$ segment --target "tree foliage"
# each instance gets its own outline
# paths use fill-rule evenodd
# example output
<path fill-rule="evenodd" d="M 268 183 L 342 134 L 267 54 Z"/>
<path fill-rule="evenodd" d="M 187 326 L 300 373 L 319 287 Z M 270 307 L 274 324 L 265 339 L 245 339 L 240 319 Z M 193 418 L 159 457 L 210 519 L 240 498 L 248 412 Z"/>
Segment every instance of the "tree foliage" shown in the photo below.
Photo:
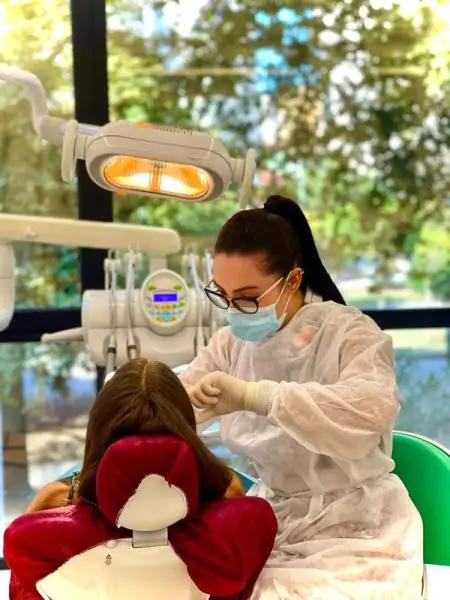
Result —
<path fill-rule="evenodd" d="M 282 5 L 268 0 L 209 0 L 201 11 L 190 35 L 180 36 L 173 30 L 163 30 L 149 42 L 155 55 L 160 47 L 169 49 L 163 59 L 167 67 L 178 57 L 184 57 L 177 81 L 180 93 L 200 121 L 212 121 L 239 150 L 260 139 L 260 124 L 269 118 L 276 122 L 275 138 L 260 150 L 260 165 L 281 175 L 288 191 L 296 180 L 297 195 L 316 222 L 318 214 L 322 220 L 318 227 L 325 251 L 345 257 L 371 256 L 379 261 L 381 275 L 388 273 L 396 256 L 412 257 L 423 227 L 432 221 L 437 225 L 449 218 L 450 170 L 449 164 L 450 118 L 448 107 L 450 96 L 450 22 L 443 3 L 438 0 L 407 1 L 375 0 L 335 0 L 284 1 Z M 153 6 L 164 13 L 167 3 L 155 1 Z M 259 189 L 259 195 L 264 196 L 267 190 Z"/>

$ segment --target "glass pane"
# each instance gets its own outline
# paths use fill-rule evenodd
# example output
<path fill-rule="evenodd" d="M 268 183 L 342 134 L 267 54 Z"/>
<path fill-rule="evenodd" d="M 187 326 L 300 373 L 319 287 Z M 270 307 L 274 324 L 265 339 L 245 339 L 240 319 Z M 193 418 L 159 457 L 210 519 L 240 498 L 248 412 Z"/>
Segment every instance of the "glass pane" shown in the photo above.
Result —
<path fill-rule="evenodd" d="M 435 440 L 450 449 L 450 330 L 440 329 L 413 329 L 388 332 L 393 336 L 396 357 L 397 379 L 399 387 L 402 407 L 396 426 L 399 429 L 418 433 Z"/>
<path fill-rule="evenodd" d="M 30 104 L 19 87 L 1 82 L 0 87 L 0 212 L 62 217 L 77 217 L 76 185 L 62 182 L 60 172 L 61 148 L 42 142 L 33 129 Z M 40 78 L 46 92 L 51 116 L 72 118 L 74 111 L 70 16 L 70 3 L 65 0 L 59 0 L 49 3 L 42 0 L 34 0 L 24 3 L 8 0 L 4 0 L 0 5 L 0 62 L 32 72 Z M 63 306 L 80 304 L 79 274 L 77 250 L 52 246 L 17 243 L 15 247 L 18 268 L 17 277 L 17 306 Z"/>
<path fill-rule="evenodd" d="M 323 259 L 341 285 L 347 299 L 361 307 L 436 306 L 450 303 L 449 239 L 445 224 L 450 220 L 448 197 L 450 176 L 448 156 L 450 81 L 448 77 L 450 24 L 446 3 L 355 1 L 291 3 L 285 8 L 270 0 L 254 3 L 243 0 L 182 0 L 175 2 L 128 0 L 108 0 L 110 94 L 113 117 L 193 127 L 211 131 L 223 140 L 233 156 L 241 156 L 251 144 L 258 149 L 259 169 L 253 196 L 259 201 L 276 192 L 298 199 L 311 221 Z M 116 218 L 176 227 L 187 241 L 208 247 L 224 219 L 237 208 L 234 189 L 220 201 L 203 207 L 129 197 L 116 204 Z"/>
<path fill-rule="evenodd" d="M 90 408 L 96 393 L 96 370 L 86 355 L 81 344 L 76 343 L 45 346 L 41 344 L 29 343 L 25 344 L 0 344 L 0 361 L 2 365 L 2 384 L 0 388 L 0 399 L 2 443 L 2 459 L 0 463 L 0 526 L 3 530 L 18 515 L 24 512 L 35 492 L 48 482 L 60 477 L 80 462 L 83 456 L 85 429 Z"/>

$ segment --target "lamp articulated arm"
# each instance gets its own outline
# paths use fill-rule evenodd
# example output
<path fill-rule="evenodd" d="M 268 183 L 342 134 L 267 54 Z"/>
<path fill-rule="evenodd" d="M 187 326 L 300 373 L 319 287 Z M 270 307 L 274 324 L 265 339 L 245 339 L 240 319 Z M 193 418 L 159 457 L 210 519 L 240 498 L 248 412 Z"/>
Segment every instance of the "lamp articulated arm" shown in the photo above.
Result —
<path fill-rule="evenodd" d="M 175 127 L 124 121 L 106 124 L 101 127 L 49 116 L 44 88 L 36 75 L 5 65 L 0 65 L 0 79 L 21 86 L 31 103 L 34 129 L 42 139 L 62 147 L 61 177 L 66 183 L 74 177 L 76 160 L 84 160 L 88 173 L 96 184 L 110 191 L 166 198 L 173 198 L 193 202 L 203 202 L 217 198 L 233 183 L 240 185 L 240 204 L 243 209 L 249 204 L 251 189 L 256 167 L 254 150 L 248 149 L 245 159 L 232 158 L 221 141 L 204 132 Z"/>

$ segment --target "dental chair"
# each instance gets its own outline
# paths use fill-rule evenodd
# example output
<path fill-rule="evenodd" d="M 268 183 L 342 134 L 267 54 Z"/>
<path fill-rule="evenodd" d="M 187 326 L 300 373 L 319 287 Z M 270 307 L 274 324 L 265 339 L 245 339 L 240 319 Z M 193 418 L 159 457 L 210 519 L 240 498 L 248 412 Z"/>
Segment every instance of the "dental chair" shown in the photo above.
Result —
<path fill-rule="evenodd" d="M 124 438 L 110 446 L 102 458 L 97 474 L 96 484 L 97 506 L 83 502 L 71 506 L 22 515 L 9 526 L 4 537 L 4 556 L 11 571 L 10 598 L 15 600 L 117 600 L 130 597 L 134 600 L 203 600 L 209 598 L 236 600 L 249 597 L 254 584 L 272 549 L 277 529 L 276 519 L 268 503 L 258 498 L 225 498 L 204 503 L 201 497 L 201 475 L 195 454 L 184 440 L 170 435 L 142 436 Z"/>

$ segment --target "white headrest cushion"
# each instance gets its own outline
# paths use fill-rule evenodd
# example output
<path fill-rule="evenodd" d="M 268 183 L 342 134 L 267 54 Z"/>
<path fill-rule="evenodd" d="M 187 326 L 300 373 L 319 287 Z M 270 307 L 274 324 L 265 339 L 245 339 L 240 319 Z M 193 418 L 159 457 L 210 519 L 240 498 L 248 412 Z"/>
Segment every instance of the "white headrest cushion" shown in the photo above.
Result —
<path fill-rule="evenodd" d="M 129 498 L 117 516 L 117 526 L 137 531 L 156 531 L 168 527 L 186 517 L 188 510 L 187 500 L 183 491 L 176 486 L 171 486 L 161 475 L 152 474 L 145 477 L 140 483 L 134 494 Z"/>

